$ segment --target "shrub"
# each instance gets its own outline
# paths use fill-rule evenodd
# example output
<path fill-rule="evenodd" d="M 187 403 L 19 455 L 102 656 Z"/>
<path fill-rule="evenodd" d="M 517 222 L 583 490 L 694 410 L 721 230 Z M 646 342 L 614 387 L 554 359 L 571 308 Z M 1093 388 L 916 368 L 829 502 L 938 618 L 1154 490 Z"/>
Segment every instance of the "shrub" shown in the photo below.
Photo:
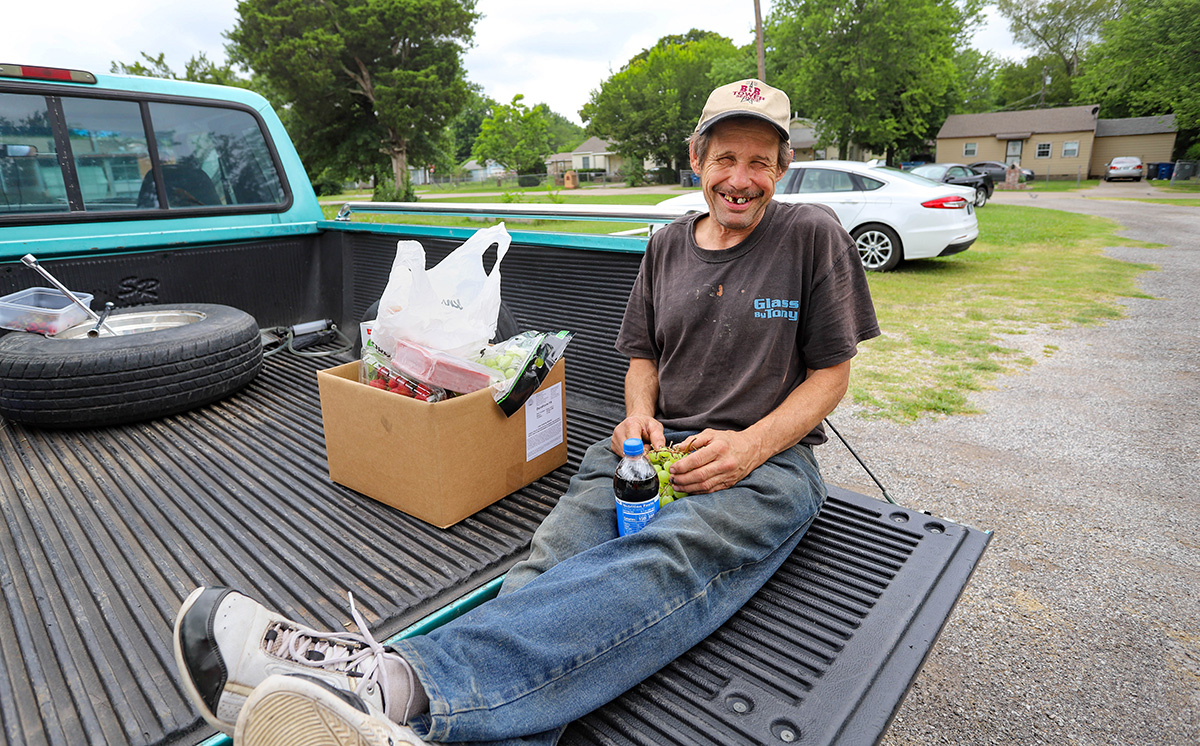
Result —
<path fill-rule="evenodd" d="M 405 178 L 402 187 L 398 188 L 390 177 L 381 177 L 377 181 L 372 197 L 372 202 L 411 202 L 419 200 L 414 186 L 410 179 Z"/>
<path fill-rule="evenodd" d="M 318 196 L 330 196 L 341 194 L 344 190 L 344 184 L 342 180 L 332 175 L 326 170 L 311 182 L 314 190 Z"/>
<path fill-rule="evenodd" d="M 541 182 L 540 177 L 533 175 L 519 175 L 517 181 L 519 187 L 537 187 Z"/>

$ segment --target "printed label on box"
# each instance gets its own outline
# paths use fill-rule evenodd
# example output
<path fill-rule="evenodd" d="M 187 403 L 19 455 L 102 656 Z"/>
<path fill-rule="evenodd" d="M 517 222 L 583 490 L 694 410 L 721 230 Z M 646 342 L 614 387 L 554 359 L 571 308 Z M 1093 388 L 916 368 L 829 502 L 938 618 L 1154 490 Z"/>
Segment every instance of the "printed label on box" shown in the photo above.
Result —
<path fill-rule="evenodd" d="M 544 390 L 533 394 L 524 404 L 526 428 L 527 462 L 563 443 L 563 423 L 562 384 L 555 384 Z"/>

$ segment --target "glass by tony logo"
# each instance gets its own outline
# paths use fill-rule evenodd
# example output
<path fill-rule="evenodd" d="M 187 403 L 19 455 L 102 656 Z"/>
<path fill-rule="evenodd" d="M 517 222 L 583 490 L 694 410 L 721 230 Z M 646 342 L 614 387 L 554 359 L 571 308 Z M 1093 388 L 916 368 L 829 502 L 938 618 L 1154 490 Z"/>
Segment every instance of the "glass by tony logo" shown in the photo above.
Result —
<path fill-rule="evenodd" d="M 754 318 L 784 318 L 790 321 L 797 321 L 799 302 L 795 300 L 758 298 L 754 302 Z"/>

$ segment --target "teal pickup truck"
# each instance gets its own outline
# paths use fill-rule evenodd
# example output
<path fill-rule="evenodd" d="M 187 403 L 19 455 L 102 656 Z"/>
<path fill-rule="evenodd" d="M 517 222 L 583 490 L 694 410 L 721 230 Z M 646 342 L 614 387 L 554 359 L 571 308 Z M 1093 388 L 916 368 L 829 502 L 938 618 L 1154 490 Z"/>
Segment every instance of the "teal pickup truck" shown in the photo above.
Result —
<path fill-rule="evenodd" d="M 647 239 L 514 230 L 503 273 L 503 299 L 519 328 L 575 331 L 566 359 L 567 464 L 447 529 L 438 529 L 329 480 L 316 371 L 355 360 L 355 350 L 321 336 L 332 325 L 351 338 L 384 288 L 399 239 L 418 239 L 433 264 L 465 240 L 472 230 L 362 222 L 356 212 L 438 210 L 433 205 L 347 205 L 338 220 L 325 220 L 289 136 L 264 98 L 236 88 L 0 64 L 0 297 L 47 286 L 41 269 L 73 291 L 90 295 L 90 315 L 62 328 L 4 332 L 0 343 L 0 740 L 10 744 L 223 744 L 188 702 L 172 659 L 171 626 L 181 601 L 196 585 L 219 584 L 242 589 L 289 616 L 329 629 L 345 623 L 349 590 L 378 638 L 420 634 L 492 598 L 504 573 L 525 554 L 533 531 L 562 494 L 587 444 L 607 436 L 622 416 L 624 360 L 614 350 L 615 333 Z M 563 744 L 865 744 L 880 741 L 988 543 L 988 533 L 835 487 L 815 524 L 775 577 L 719 631 L 654 676 L 568 728 Z M 262 356 L 274 333 L 290 329 L 313 343 Z M 594 215 L 662 223 L 672 216 L 633 209 Z M 550 209 L 509 205 L 510 214 L 545 218 Z"/>

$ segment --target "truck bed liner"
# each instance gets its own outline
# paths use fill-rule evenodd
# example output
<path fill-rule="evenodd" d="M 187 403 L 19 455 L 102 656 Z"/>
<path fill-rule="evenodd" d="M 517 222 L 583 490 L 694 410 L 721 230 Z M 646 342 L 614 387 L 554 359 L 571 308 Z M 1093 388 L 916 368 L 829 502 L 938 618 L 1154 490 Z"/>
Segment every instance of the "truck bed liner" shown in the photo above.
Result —
<path fill-rule="evenodd" d="M 381 640 L 505 572 L 524 555 L 533 531 L 561 494 L 588 444 L 611 433 L 614 413 L 584 397 L 568 398 L 569 464 L 446 531 L 431 527 L 328 481 L 315 371 L 342 361 L 282 355 L 269 358 L 261 375 L 242 393 L 191 413 L 138 425 L 78 432 L 38 430 L 0 420 L 0 595 L 0 727 L 10 744 L 194 744 L 213 733 L 186 702 L 171 654 L 170 629 L 180 600 L 197 584 L 225 584 L 247 591 L 291 617 L 333 629 L 348 620 L 347 589 Z M 880 737 L 988 541 L 987 534 L 836 489 L 809 534 L 769 585 L 713 636 L 645 683 L 569 728 L 564 744 L 871 743 Z M 423 454 L 397 452 L 398 460 Z"/>

